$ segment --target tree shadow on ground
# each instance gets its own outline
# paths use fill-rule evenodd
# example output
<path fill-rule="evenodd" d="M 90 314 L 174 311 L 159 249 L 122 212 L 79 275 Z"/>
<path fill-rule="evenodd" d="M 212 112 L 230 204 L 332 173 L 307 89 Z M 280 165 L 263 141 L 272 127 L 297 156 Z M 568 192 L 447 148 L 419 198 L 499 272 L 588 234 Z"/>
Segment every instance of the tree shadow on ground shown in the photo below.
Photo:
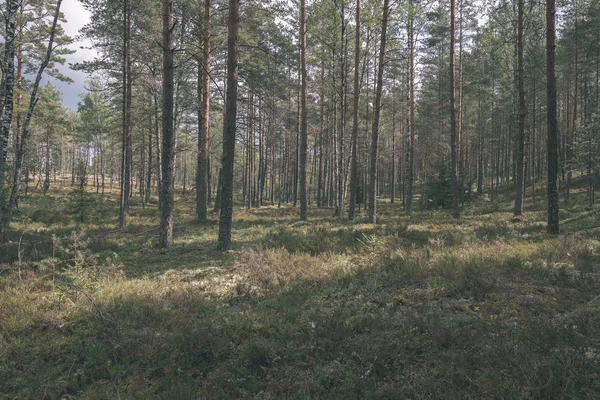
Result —
<path fill-rule="evenodd" d="M 96 398 L 265 398 L 439 398 L 446 396 L 485 398 L 491 394 L 505 398 L 592 398 L 600 392 L 596 376 L 600 371 L 600 364 L 594 354 L 600 350 L 594 335 L 598 328 L 598 308 L 593 302 L 597 280 L 582 281 L 571 275 L 559 276 L 547 268 L 526 266 L 524 258 L 519 264 L 487 261 L 469 264 L 457 255 L 438 268 L 414 269 L 401 259 L 385 265 L 377 264 L 331 274 L 321 278 L 299 279 L 284 287 L 268 284 L 255 286 L 256 281 L 235 281 L 233 272 L 210 285 L 202 273 L 138 280 L 124 276 L 84 294 L 66 283 L 57 289 L 61 296 L 38 313 L 36 318 L 3 330 L 3 353 L 6 361 L 0 369 L 0 387 L 5 394 L 26 398 L 56 398 L 68 395 Z M 544 293 L 553 293 L 553 302 Z"/>

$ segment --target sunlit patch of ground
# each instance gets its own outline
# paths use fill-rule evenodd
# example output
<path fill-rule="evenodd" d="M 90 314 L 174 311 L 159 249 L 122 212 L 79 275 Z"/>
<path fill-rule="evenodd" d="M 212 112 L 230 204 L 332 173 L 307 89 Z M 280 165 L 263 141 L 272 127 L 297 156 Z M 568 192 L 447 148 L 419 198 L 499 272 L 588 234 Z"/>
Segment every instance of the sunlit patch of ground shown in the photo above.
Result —
<path fill-rule="evenodd" d="M 68 202 L 62 201 L 71 188 L 58 186 L 45 197 L 35 192 L 23 201 L 8 242 L 0 247 L 0 398 L 97 398 L 182 399 L 199 398 L 322 399 L 374 398 L 552 398 L 593 399 L 600 398 L 600 211 L 588 206 L 582 192 L 562 210 L 563 234 L 555 238 L 545 235 L 545 203 L 540 196 L 534 205 L 529 198 L 524 219 L 513 222 L 509 194 L 494 203 L 482 198 L 467 205 L 459 222 L 442 210 L 404 214 L 400 206 L 381 200 L 379 226 L 371 226 L 363 215 L 354 223 L 332 217 L 332 210 L 309 209 L 309 222 L 298 222 L 298 210 L 288 206 L 234 211 L 233 251 L 223 254 L 216 251 L 217 216 L 204 225 L 194 223 L 193 197 L 178 197 L 174 248 L 156 250 L 158 216 L 155 203 L 142 208 L 138 198 L 133 198 L 128 229 L 116 229 L 118 198 L 111 194 L 95 200 L 87 221 L 78 225 L 69 214 Z"/>

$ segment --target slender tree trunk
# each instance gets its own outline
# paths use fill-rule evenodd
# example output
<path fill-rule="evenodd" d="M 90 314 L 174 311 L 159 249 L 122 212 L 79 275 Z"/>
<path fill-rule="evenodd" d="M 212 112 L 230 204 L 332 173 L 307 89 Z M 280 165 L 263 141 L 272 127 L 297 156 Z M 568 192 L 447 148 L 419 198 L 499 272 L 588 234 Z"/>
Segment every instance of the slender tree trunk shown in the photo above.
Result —
<path fill-rule="evenodd" d="M 536 191 L 535 189 L 537 173 L 536 172 L 536 142 L 537 126 L 536 122 L 537 110 L 536 87 L 535 80 L 533 80 L 532 95 L 533 95 L 532 104 L 533 113 L 532 114 L 532 120 L 531 143 L 531 173 L 532 195 L 532 202 L 535 203 L 536 201 Z"/>
<path fill-rule="evenodd" d="M 409 56 L 408 77 L 409 85 L 408 89 L 409 109 L 408 127 L 409 131 L 408 161 L 407 176 L 407 188 L 406 209 L 408 213 L 412 213 L 414 174 L 414 167 L 415 121 L 415 111 L 414 64 L 415 51 L 414 50 L 414 0 L 409 0 L 408 35 Z"/>
<path fill-rule="evenodd" d="M 4 85 L 2 88 L 3 99 L 0 114 L 0 200 L 3 199 L 4 178 L 8 151 L 8 142 L 13 115 L 14 102 L 15 54 L 16 16 L 19 4 L 19 0 L 9 0 L 7 3 L 7 10 L 5 40 L 5 48 L 4 61 L 5 69 L 2 75 Z M 2 203 L 0 201 L 0 234 L 4 229 L 4 212 Z"/>
<path fill-rule="evenodd" d="M 324 98 L 325 94 L 325 80 L 324 76 L 325 72 L 324 60 L 321 60 L 321 75 L 320 98 L 320 111 L 319 115 L 320 119 L 319 138 L 318 146 L 319 148 L 318 174 L 317 191 L 317 207 L 320 208 L 322 207 L 323 194 L 323 167 L 324 137 L 324 106 L 325 102 Z"/>
<path fill-rule="evenodd" d="M 557 98 L 556 69 L 556 9 L 555 0 L 546 0 L 546 19 L 547 23 L 546 36 L 547 70 L 547 143 L 548 193 L 548 220 L 547 231 L 551 234 L 559 234 L 559 204 L 558 181 L 558 159 L 559 155 L 558 144 Z"/>
<path fill-rule="evenodd" d="M 450 21 L 450 60 L 449 64 L 450 72 L 450 102 L 451 124 L 451 163 L 452 191 L 453 216 L 458 219 L 460 215 L 459 200 L 460 202 L 458 175 L 458 136 L 457 115 L 456 102 L 455 79 L 455 44 L 456 0 L 450 0 L 450 8 L 451 12 Z"/>
<path fill-rule="evenodd" d="M 146 189 L 145 194 L 146 198 L 145 201 L 148 205 L 150 202 L 151 196 L 152 174 L 153 170 L 152 166 L 153 158 L 152 132 L 152 122 L 150 118 L 150 130 L 148 136 L 148 160 L 146 180 Z"/>
<path fill-rule="evenodd" d="M 160 110 L 160 106 L 158 101 L 158 97 L 156 94 L 153 96 L 154 108 L 154 130 L 156 146 L 156 163 L 157 167 L 156 176 L 157 186 L 157 190 L 159 194 L 158 199 L 158 207 L 160 210 L 161 204 L 161 196 L 160 196 L 162 177 L 162 169 L 161 144 L 162 142 L 161 137 L 159 116 Z"/>
<path fill-rule="evenodd" d="M 349 220 L 353 220 L 355 216 L 356 203 L 358 188 L 358 161 L 357 148 L 359 124 L 359 120 L 358 116 L 359 112 L 360 88 L 360 73 L 359 69 L 360 65 L 360 28 L 360 0 L 356 0 L 356 11 L 355 15 L 356 19 L 355 47 L 354 78 L 354 100 L 352 137 L 351 160 L 350 196 L 349 205 L 349 212 L 348 216 Z"/>
<path fill-rule="evenodd" d="M 167 248 L 171 246 L 173 241 L 173 214 L 174 188 L 173 184 L 174 176 L 174 166 L 175 152 L 174 145 L 175 141 L 174 122 L 174 36 L 173 32 L 174 26 L 174 7 L 173 0 L 162 0 L 163 32 L 162 38 L 163 58 L 163 86 L 162 129 L 163 133 L 162 142 L 162 183 L 160 192 L 161 200 L 161 214 L 159 240 L 159 247 L 163 248 Z"/>
<path fill-rule="evenodd" d="M 212 181 L 213 174 L 211 165 L 210 154 L 208 160 L 208 164 L 207 171 L 208 169 L 207 184 L 207 206 L 209 206 L 212 201 L 213 185 L 213 179 Z"/>
<path fill-rule="evenodd" d="M 300 118 L 301 110 L 300 100 L 301 94 L 301 70 L 298 71 L 297 92 L 297 110 L 296 117 L 297 115 L 296 124 L 296 145 L 294 155 L 295 153 L 295 161 L 293 181 L 293 207 L 296 208 L 298 200 L 299 173 L 300 167 L 300 124 L 301 116 Z"/>
<path fill-rule="evenodd" d="M 339 112 L 337 120 L 339 126 L 337 129 L 337 155 L 336 159 L 337 163 L 337 187 L 335 209 L 335 216 L 341 216 L 343 212 L 345 191 L 344 151 L 345 147 L 344 143 L 346 122 L 347 79 L 346 68 L 347 46 L 345 12 L 345 2 L 341 0 L 341 35 L 340 48 L 341 52 L 340 59 L 340 91 Z"/>
<path fill-rule="evenodd" d="M 254 155 L 253 151 L 255 143 L 254 130 L 254 95 L 252 88 L 248 88 L 249 93 L 248 98 L 248 109 L 247 122 L 248 132 L 246 148 L 247 154 L 247 164 L 246 169 L 247 173 L 246 192 L 246 205 L 248 209 L 252 209 L 253 199 L 253 188 L 254 166 Z"/>
<path fill-rule="evenodd" d="M 330 174 L 330 146 L 331 142 L 330 137 L 329 115 L 330 107 L 328 104 L 327 113 L 328 115 L 325 128 L 324 135 L 324 151 L 323 174 L 323 186 L 322 191 L 321 206 L 326 208 L 329 207 L 329 198 Z"/>
<path fill-rule="evenodd" d="M 369 129 L 372 125 L 373 121 L 370 113 L 369 104 L 371 101 L 370 91 L 371 87 L 370 76 L 370 69 L 369 67 L 370 61 L 368 59 L 366 68 L 367 70 L 367 92 L 365 95 L 366 100 L 365 102 L 365 134 L 364 136 L 365 140 L 364 144 L 365 154 L 369 149 L 370 144 L 369 139 Z M 369 204 L 369 174 L 372 172 L 367 168 L 363 168 L 362 186 L 362 200 L 363 208 L 366 212 Z M 377 88 L 377 79 L 373 79 L 373 93 Z M 366 156 L 365 159 L 369 160 Z"/>
<path fill-rule="evenodd" d="M 390 181 L 391 191 L 391 196 L 390 203 L 393 204 L 395 203 L 396 191 L 396 160 L 397 156 L 396 141 L 396 104 L 395 91 L 392 97 L 392 133 L 391 131 L 392 139 L 392 149 L 391 164 L 392 162 L 391 171 Z M 401 173 L 401 167 L 400 169 L 400 175 Z"/>
<path fill-rule="evenodd" d="M 465 164 L 467 160 L 466 149 L 463 144 L 467 142 L 464 137 L 464 99 L 463 54 L 463 8 L 464 0 L 458 0 L 459 12 L 459 18 L 458 69 L 458 82 L 459 86 L 458 91 L 457 133 L 457 151 L 458 165 L 459 197 L 459 201 L 462 207 L 464 204 L 464 195 L 463 195 L 465 176 Z"/>
<path fill-rule="evenodd" d="M 271 143 L 271 159 L 270 182 L 270 195 L 269 193 L 271 207 L 275 205 L 275 186 L 277 170 L 276 153 L 276 149 L 277 149 L 272 120 L 271 121 L 272 116 L 270 116 L 270 132 L 273 139 Z"/>
<path fill-rule="evenodd" d="M 71 186 L 74 186 L 75 182 L 75 173 L 76 153 L 76 148 L 75 141 L 74 137 L 71 141 L 71 148 L 72 152 L 71 163 Z"/>
<path fill-rule="evenodd" d="M 146 188 L 145 182 L 146 166 L 146 139 L 145 135 L 142 135 L 142 142 L 140 148 L 140 155 L 139 178 L 139 191 L 140 197 L 142 201 L 142 208 L 145 208 L 146 202 L 145 190 Z"/>
<path fill-rule="evenodd" d="M 247 118 L 246 126 L 246 130 L 244 139 L 245 145 L 242 151 L 244 163 L 243 169 L 242 186 L 242 203 L 245 208 L 249 204 L 248 200 L 248 196 L 249 168 L 250 163 L 249 138 L 250 138 L 249 131 L 249 119 Z"/>
<path fill-rule="evenodd" d="M 258 108 L 259 112 L 259 167 L 257 185 L 256 204 L 259 209 L 263 203 L 263 197 L 265 182 L 267 174 L 267 161 L 268 157 L 267 152 L 269 147 L 268 142 L 265 138 L 265 123 L 263 115 L 263 103 L 261 98 L 259 98 L 259 104 Z"/>
<path fill-rule="evenodd" d="M 122 150 L 121 181 L 119 224 L 119 228 L 124 228 L 127 223 L 127 214 L 129 206 L 129 197 L 131 189 L 131 157 L 132 153 L 131 144 L 131 101 L 132 95 L 131 68 L 131 19 L 132 7 L 131 0 L 124 0 L 124 12 L 123 71 L 122 75 L 123 85 L 123 127 Z"/>
<path fill-rule="evenodd" d="M 578 2 L 576 2 L 575 9 L 575 19 L 574 23 L 575 35 L 575 57 L 574 88 L 572 124 L 571 130 L 567 129 L 568 134 L 566 139 L 567 143 L 566 156 L 567 178 L 565 189 L 565 199 L 567 202 L 570 198 L 571 184 L 573 172 L 573 160 L 574 156 L 573 147 L 576 129 L 577 129 L 578 95 L 578 87 L 579 65 L 578 61 L 579 57 L 578 34 L 578 19 L 577 15 L 578 9 Z"/>
<path fill-rule="evenodd" d="M 43 193 L 45 196 L 48 190 L 49 190 L 50 184 L 50 162 L 51 158 L 50 139 L 50 133 L 49 129 L 46 133 L 45 154 L 45 175 L 43 187 Z"/>
<path fill-rule="evenodd" d="M 301 63 L 301 91 L 300 95 L 301 99 L 300 145 L 299 161 L 300 161 L 299 171 L 300 175 L 300 220 L 305 221 L 307 218 L 307 148 L 308 144 L 307 119 L 307 78 L 306 55 L 306 0 L 300 0 L 300 41 Z"/>
<path fill-rule="evenodd" d="M 517 146 L 515 198 L 514 213 L 514 217 L 522 216 L 523 212 L 523 203 L 525 187 L 525 128 L 527 109 L 525 96 L 524 67 L 524 0 L 518 0 L 517 42 L 518 86 L 519 108 L 518 137 L 518 141 Z"/>
<path fill-rule="evenodd" d="M 239 6 L 240 0 L 229 0 L 228 33 L 227 72 L 227 84 L 226 107 L 224 123 L 223 136 L 222 174 L 221 207 L 219 229 L 218 248 L 222 251 L 229 250 L 231 243 L 231 231 L 233 207 L 233 186 L 236 133 L 237 103 L 238 59 Z"/>
<path fill-rule="evenodd" d="M 19 42 L 17 49 L 17 65 L 15 106 L 16 110 L 16 117 L 14 133 L 14 147 L 16 153 L 20 147 L 20 142 L 23 120 L 23 114 L 21 109 L 21 105 L 23 101 L 23 44 Z M 24 10 L 25 2 L 22 0 L 20 8 L 20 15 L 22 15 Z M 22 23 L 19 29 L 24 29 L 24 23 Z"/>
<path fill-rule="evenodd" d="M 175 159 L 175 164 L 176 168 L 174 169 L 178 170 L 184 169 L 182 174 L 179 173 L 174 175 L 176 178 L 175 183 L 180 182 L 182 186 L 182 196 L 186 196 L 187 182 L 187 151 L 184 150 L 182 156 Z M 179 167 L 176 165 L 179 164 Z"/>
<path fill-rule="evenodd" d="M 484 125 L 482 121 L 481 98 L 481 93 L 479 93 L 478 100 L 478 139 L 477 162 L 477 194 L 482 196 L 483 192 L 484 170 L 484 155 L 483 151 L 484 145 L 484 131 Z"/>
<path fill-rule="evenodd" d="M 105 193 L 105 168 L 106 170 L 105 163 L 105 148 L 101 146 L 100 153 L 100 162 L 101 182 L 102 191 L 101 193 L 103 197 Z"/>
<path fill-rule="evenodd" d="M 209 144 L 210 96 L 210 89 L 211 57 L 210 36 L 211 32 L 210 27 L 211 0 L 204 0 L 204 7 L 203 44 L 203 62 L 199 64 L 199 84 L 198 97 L 202 99 L 201 113 L 199 117 L 198 163 L 197 174 L 197 218 L 198 222 L 203 222 L 207 220 L 208 200 L 208 170 Z"/>
<path fill-rule="evenodd" d="M 381 41 L 379 54 L 377 80 L 377 88 L 375 96 L 374 112 L 372 128 L 371 154 L 370 167 L 369 207 L 368 211 L 370 220 L 375 225 L 377 221 L 376 205 L 377 191 L 377 170 L 378 150 L 379 130 L 381 106 L 381 102 L 383 87 L 383 78 L 385 53 L 385 49 L 387 38 L 387 26 L 389 11 L 389 0 L 384 0 L 382 22 Z"/>

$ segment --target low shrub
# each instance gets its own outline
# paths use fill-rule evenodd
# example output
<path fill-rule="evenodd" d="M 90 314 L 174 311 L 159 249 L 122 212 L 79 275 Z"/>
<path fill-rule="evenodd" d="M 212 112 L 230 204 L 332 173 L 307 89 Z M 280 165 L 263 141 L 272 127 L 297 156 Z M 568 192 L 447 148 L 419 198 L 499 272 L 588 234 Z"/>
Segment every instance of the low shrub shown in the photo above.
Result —
<path fill-rule="evenodd" d="M 345 271 L 350 267 L 346 259 L 340 256 L 331 254 L 323 254 L 316 256 L 301 252 L 291 253 L 287 249 L 259 248 L 246 248 L 242 249 L 236 259 L 236 265 L 246 277 L 245 284 L 253 286 L 248 291 L 258 290 L 263 291 L 277 291 L 289 287 L 293 284 L 304 281 L 328 278 Z"/>
<path fill-rule="evenodd" d="M 507 238 L 511 234 L 512 230 L 508 223 L 504 221 L 498 220 L 491 222 L 486 222 L 480 226 L 475 229 L 475 234 L 477 238 L 483 241 L 494 241 L 503 239 Z"/>

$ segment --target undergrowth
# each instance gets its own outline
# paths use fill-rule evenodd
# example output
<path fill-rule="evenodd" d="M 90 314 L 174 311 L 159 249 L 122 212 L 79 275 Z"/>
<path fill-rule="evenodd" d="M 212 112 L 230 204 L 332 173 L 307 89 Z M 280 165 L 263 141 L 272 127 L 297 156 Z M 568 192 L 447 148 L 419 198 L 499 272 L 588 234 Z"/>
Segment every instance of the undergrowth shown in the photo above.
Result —
<path fill-rule="evenodd" d="M 468 207 L 459 222 L 440 210 L 403 215 L 399 207 L 381 203 L 382 224 L 373 226 L 360 219 L 355 225 L 332 217 L 331 210 L 311 209 L 309 222 L 297 222 L 297 209 L 270 207 L 249 211 L 235 210 L 233 253 L 221 254 L 215 250 L 216 222 L 193 224 L 193 199 L 178 198 L 175 246 L 167 251 L 154 249 L 157 210 L 133 202 L 129 229 L 116 231 L 114 217 L 78 222 L 61 215 L 58 220 L 35 211 L 39 201 L 48 212 L 61 204 L 62 191 L 51 192 L 24 200 L 19 219 L 0 257 L 0 385 L 0 398 L 59 398 L 218 399 L 241 398 L 272 399 L 402 399 L 407 398 L 540 399 L 597 399 L 600 395 L 600 244 L 594 225 L 599 215 L 572 202 L 562 236 L 550 237 L 544 233 L 544 215 L 531 204 L 524 220 L 512 221 L 509 202 L 479 200 Z M 99 203 L 115 216 L 117 202 L 109 195 Z"/>

